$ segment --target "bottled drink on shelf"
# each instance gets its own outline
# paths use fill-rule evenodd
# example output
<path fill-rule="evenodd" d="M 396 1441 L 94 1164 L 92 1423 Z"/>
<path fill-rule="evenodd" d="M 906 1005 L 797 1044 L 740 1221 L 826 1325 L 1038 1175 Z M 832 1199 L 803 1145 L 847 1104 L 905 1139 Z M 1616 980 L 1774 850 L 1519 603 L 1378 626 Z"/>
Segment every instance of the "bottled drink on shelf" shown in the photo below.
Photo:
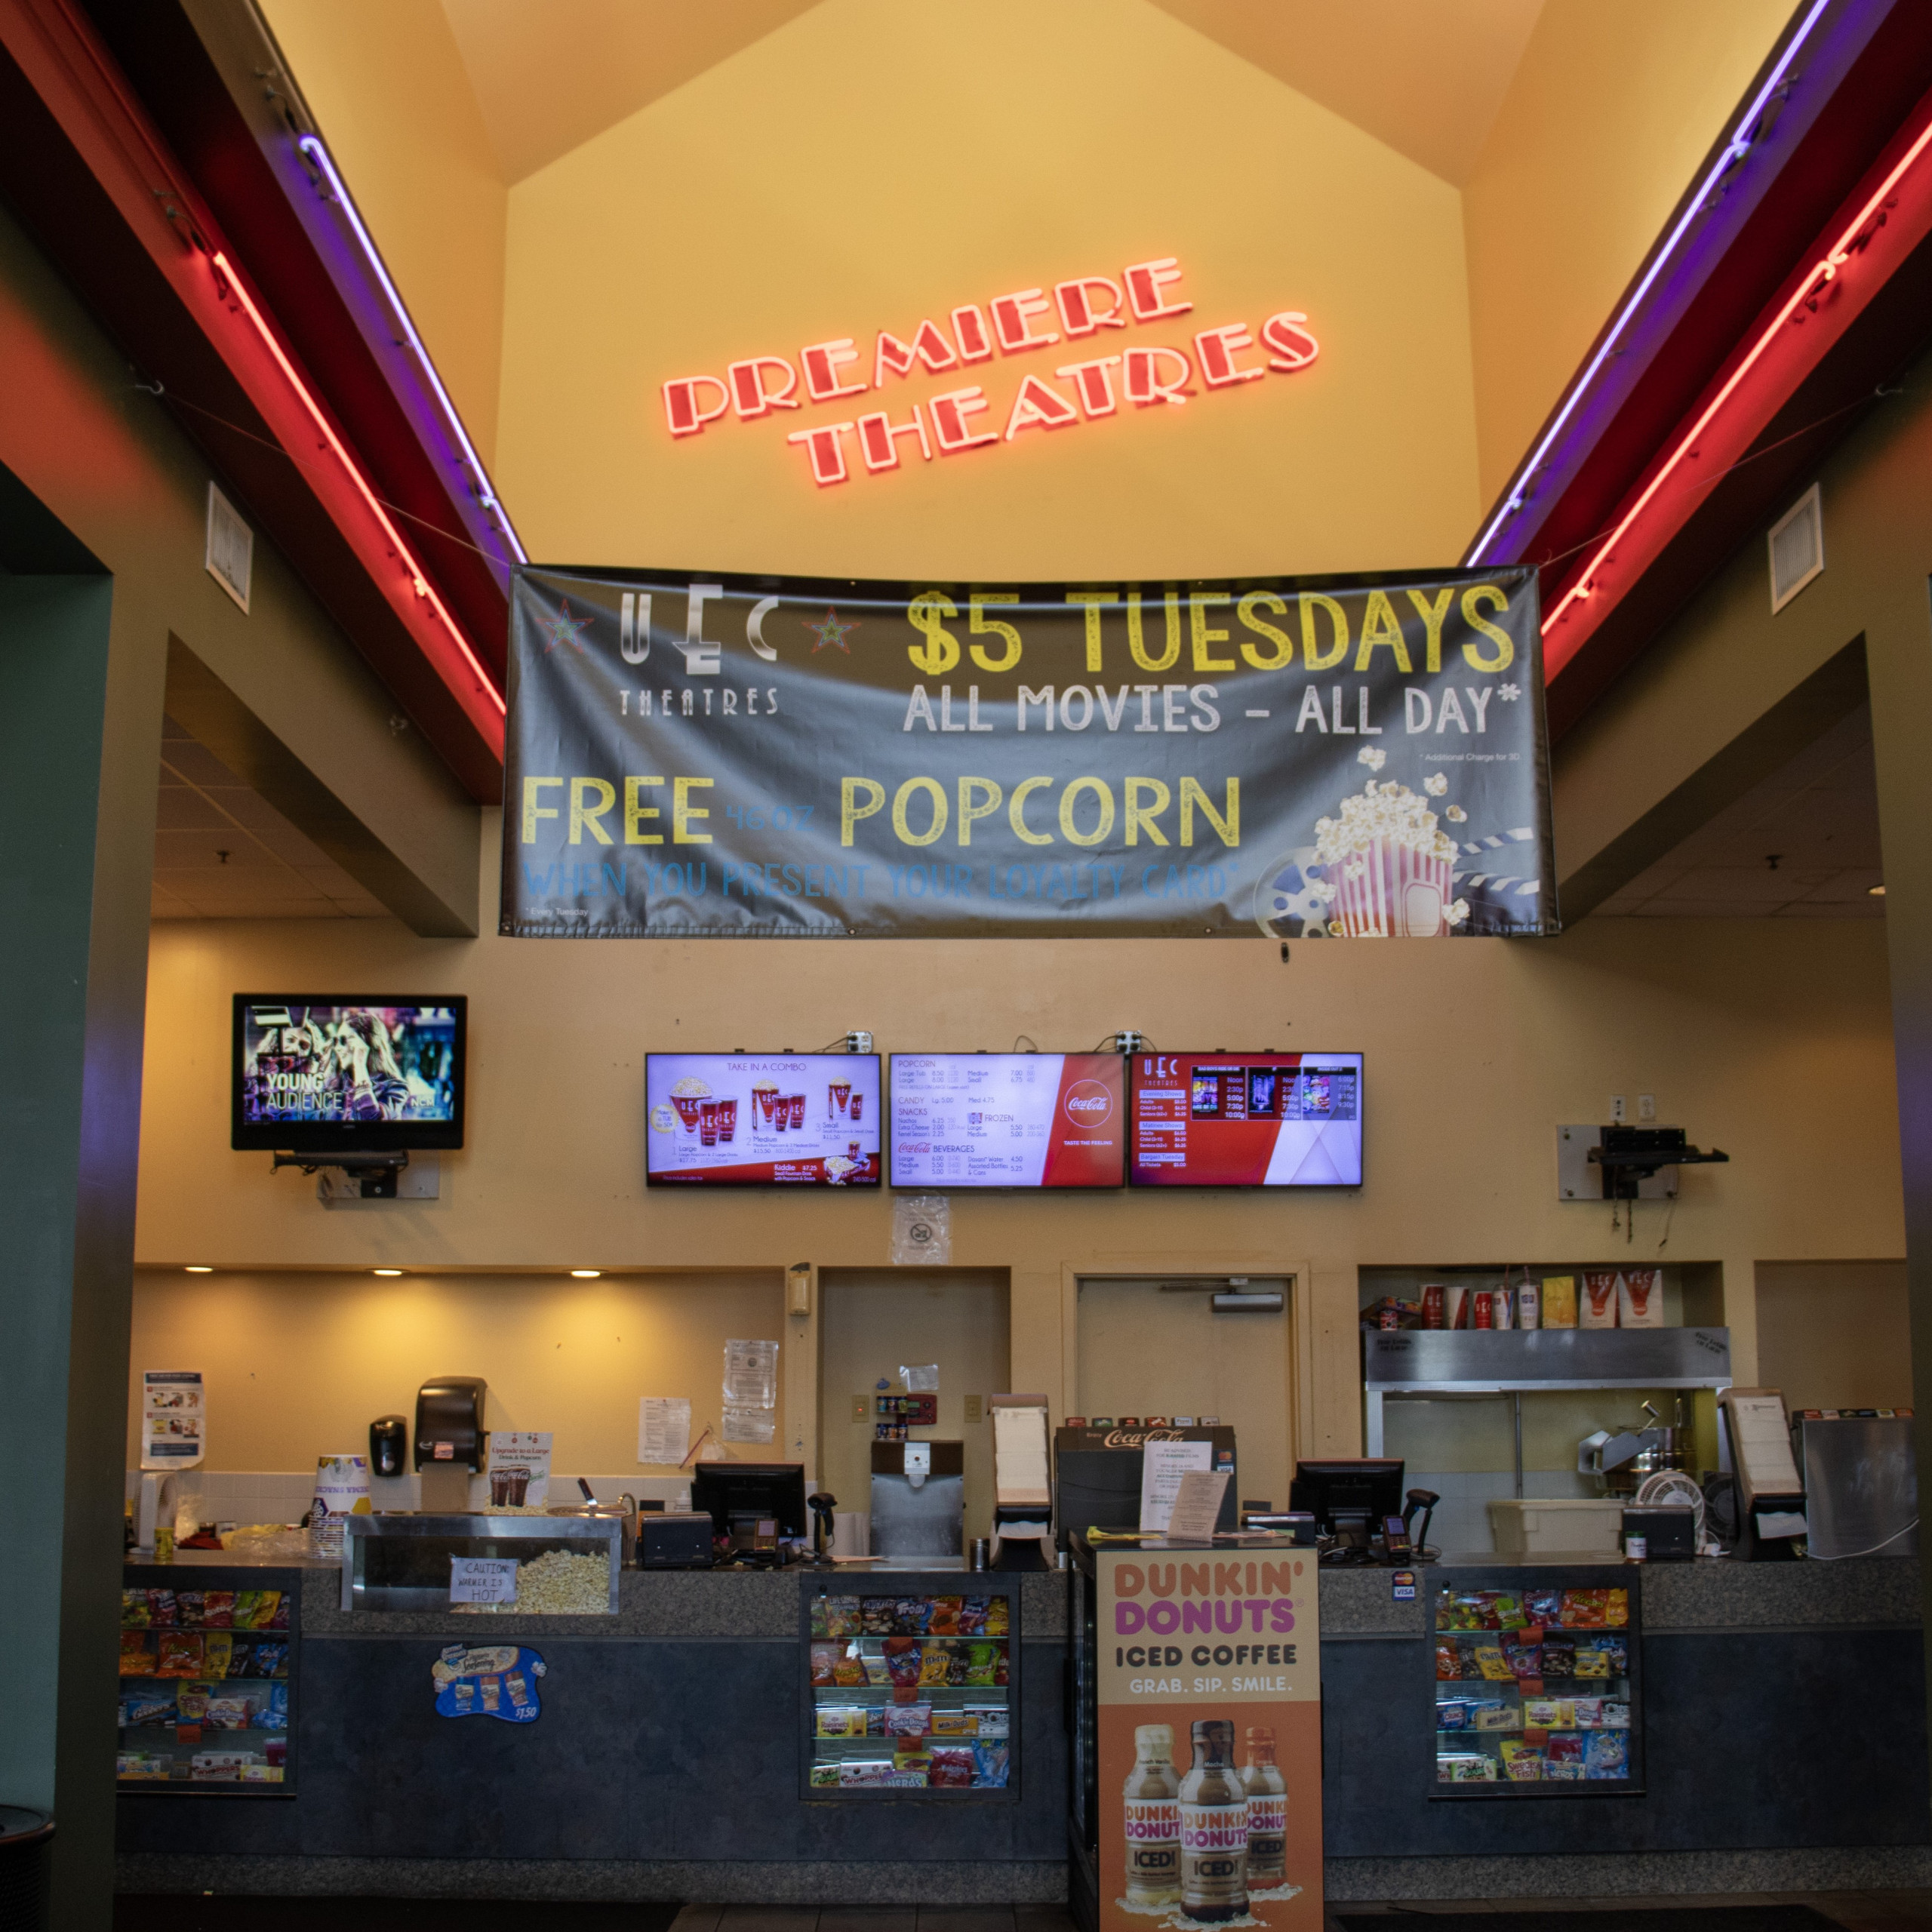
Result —
<path fill-rule="evenodd" d="M 1140 1726 L 1135 1730 L 1136 1763 L 1125 1783 L 1126 1898 L 1130 1906 L 1172 1906 L 1180 1900 L 1180 1823 L 1178 1778 L 1172 1762 L 1173 1732 L 1169 1724 Z"/>

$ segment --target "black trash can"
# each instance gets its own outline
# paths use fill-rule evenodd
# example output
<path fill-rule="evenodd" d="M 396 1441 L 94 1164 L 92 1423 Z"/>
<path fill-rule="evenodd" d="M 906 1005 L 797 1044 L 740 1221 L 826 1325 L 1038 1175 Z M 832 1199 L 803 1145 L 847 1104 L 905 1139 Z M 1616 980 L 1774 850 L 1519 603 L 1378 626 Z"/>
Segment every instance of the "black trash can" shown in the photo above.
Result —
<path fill-rule="evenodd" d="M 48 1932 L 51 1924 L 50 1906 L 51 1842 L 55 1826 L 51 1815 L 36 1810 L 0 1804 L 0 1932 Z"/>

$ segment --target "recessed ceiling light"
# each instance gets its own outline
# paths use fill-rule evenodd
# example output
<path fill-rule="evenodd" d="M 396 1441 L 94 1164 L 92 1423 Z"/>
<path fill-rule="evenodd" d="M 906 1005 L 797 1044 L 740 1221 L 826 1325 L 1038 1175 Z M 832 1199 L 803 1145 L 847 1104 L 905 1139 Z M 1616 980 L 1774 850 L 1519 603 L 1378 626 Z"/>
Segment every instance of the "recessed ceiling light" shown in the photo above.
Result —
<path fill-rule="evenodd" d="M 400 1269 L 378 1267 L 371 1271 L 375 1275 L 385 1278 L 392 1278 L 401 1276 L 405 1271 Z"/>
<path fill-rule="evenodd" d="M 1881 897 L 1885 896 L 1886 888 L 1883 884 L 1878 884 L 1868 889 L 1869 896 Z"/>
<path fill-rule="evenodd" d="M 211 1266 L 189 1264 L 185 1266 L 185 1272 L 199 1274 L 207 1274 L 214 1272 Z"/>
<path fill-rule="evenodd" d="M 571 1275 L 575 1278 L 597 1278 L 601 1277 L 601 1270 L 596 1269 L 580 1269 L 570 1270 Z"/>

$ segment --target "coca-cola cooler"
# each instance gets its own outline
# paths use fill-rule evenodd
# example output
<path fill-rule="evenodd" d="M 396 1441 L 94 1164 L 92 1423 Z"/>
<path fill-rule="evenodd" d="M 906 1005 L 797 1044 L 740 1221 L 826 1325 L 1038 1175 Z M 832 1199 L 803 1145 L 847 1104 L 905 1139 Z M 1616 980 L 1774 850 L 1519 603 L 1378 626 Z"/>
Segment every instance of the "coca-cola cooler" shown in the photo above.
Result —
<path fill-rule="evenodd" d="M 1322 1906 L 1320 1667 L 1315 1553 L 1269 1537 L 1227 1537 L 1208 1544 L 1149 1537 L 1095 1545 L 1078 1533 L 1071 1538 L 1073 1586 L 1070 1729 L 1069 1905 L 1082 1932 L 1143 1932 L 1149 1915 L 1260 1924 L 1277 1932 L 1320 1932 Z"/>

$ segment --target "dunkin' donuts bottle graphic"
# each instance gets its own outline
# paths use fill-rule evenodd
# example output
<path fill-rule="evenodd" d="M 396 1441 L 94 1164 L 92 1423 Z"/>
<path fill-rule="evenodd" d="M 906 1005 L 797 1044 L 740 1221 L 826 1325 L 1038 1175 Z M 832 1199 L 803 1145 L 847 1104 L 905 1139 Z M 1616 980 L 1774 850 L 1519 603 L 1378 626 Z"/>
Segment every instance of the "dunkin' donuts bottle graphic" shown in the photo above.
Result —
<path fill-rule="evenodd" d="M 1274 1887 L 1285 1883 L 1286 1787 L 1284 1776 L 1277 1764 L 1275 1733 L 1270 1727 L 1250 1727 L 1246 1731 L 1247 1756 L 1241 1780 L 1247 1796 L 1247 1883 L 1252 1887 Z"/>
<path fill-rule="evenodd" d="M 1180 1832 L 1178 1779 L 1172 1763 L 1173 1733 L 1170 1725 L 1156 1724 L 1136 1727 L 1137 1761 L 1125 1783 L 1126 1901 L 1131 1906 L 1168 1906 L 1180 1899 Z"/>
<path fill-rule="evenodd" d="M 1180 1789 L 1182 1907 L 1186 1916 L 1203 1921 L 1224 1921 L 1245 1916 L 1248 1905 L 1246 1878 L 1247 1832 L 1246 1795 L 1232 1765 L 1233 1724 L 1225 1720 L 1206 1720 L 1192 1724 L 1192 1764 Z"/>

